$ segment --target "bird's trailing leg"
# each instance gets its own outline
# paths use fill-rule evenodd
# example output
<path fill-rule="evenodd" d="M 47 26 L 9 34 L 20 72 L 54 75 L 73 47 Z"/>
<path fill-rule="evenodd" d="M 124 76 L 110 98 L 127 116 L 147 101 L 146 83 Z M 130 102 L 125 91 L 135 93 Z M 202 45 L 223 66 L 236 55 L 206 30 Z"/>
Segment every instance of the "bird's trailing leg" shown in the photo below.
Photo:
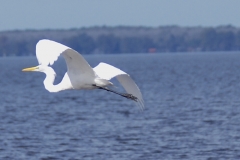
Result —
<path fill-rule="evenodd" d="M 120 93 L 116 91 L 112 90 L 109 89 L 104 87 L 98 86 L 94 84 L 92 85 L 95 86 L 99 89 L 101 89 L 114 93 L 129 99 L 133 100 L 137 102 L 138 98 L 132 95 L 133 94 L 124 93 Z"/>

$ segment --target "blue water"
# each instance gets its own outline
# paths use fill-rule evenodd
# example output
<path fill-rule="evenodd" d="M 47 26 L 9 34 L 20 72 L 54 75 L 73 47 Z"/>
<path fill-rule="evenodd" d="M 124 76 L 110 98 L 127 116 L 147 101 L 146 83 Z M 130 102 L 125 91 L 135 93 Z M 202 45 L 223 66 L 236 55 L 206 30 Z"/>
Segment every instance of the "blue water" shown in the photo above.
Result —
<path fill-rule="evenodd" d="M 180 159 L 199 160 L 240 159 L 240 53 L 177 53 L 179 54 L 131 55 L 99 55 L 85 56 L 87 60 L 93 66 L 97 65 L 101 60 L 120 68 L 130 74 L 142 91 L 145 102 L 145 110 L 141 111 L 133 102 L 117 95 L 100 90 L 86 91 L 64 91 L 57 93 L 50 93 L 45 90 L 42 82 L 45 76 L 41 73 L 23 73 L 20 69 L 37 65 L 36 57 L 0 58 L 0 160 L 11 160 L 69 160 L 155 160 L 160 159 L 167 160 Z M 54 67 L 58 74 L 56 83 L 60 81 L 66 69 L 62 58 Z"/>

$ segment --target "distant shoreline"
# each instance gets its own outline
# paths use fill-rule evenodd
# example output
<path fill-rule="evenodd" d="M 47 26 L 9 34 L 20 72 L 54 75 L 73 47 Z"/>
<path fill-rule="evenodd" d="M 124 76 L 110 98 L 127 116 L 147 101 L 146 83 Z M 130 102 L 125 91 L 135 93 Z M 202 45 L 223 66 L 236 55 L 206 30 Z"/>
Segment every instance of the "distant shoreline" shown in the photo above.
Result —
<path fill-rule="evenodd" d="M 225 26 L 213 27 L 200 27 L 202 26 L 192 27 L 166 26 L 154 27 L 148 27 L 138 26 L 140 27 L 124 26 L 110 27 L 106 26 L 98 27 L 88 27 L 69 29 L 64 29 L 24 30 L 20 30 L 4 31 L 0 32 L 0 56 L 22 56 L 35 55 L 35 46 L 39 39 L 51 39 L 62 43 L 74 49 L 83 54 L 111 54 L 134 53 L 142 53 L 189 52 L 236 51 L 240 50 L 240 28 L 234 27 L 230 25 Z"/>

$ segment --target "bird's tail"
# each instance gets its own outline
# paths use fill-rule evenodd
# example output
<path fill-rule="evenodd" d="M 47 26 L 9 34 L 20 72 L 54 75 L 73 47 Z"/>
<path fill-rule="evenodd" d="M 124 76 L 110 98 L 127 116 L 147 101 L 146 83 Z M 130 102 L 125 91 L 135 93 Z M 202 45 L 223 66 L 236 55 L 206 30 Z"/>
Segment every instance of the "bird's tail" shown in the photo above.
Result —
<path fill-rule="evenodd" d="M 105 79 L 97 78 L 95 80 L 96 85 L 102 87 L 110 86 L 114 86 L 113 83 Z"/>

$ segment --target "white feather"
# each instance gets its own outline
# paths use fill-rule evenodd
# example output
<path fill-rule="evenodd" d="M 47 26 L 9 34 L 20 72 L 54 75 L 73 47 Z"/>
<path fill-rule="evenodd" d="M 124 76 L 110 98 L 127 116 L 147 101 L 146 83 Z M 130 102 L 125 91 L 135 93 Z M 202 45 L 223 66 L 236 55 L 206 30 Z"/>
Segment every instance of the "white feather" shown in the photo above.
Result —
<path fill-rule="evenodd" d="M 139 99 L 138 100 L 138 101 L 141 108 L 144 108 L 144 103 L 140 89 L 138 87 L 131 77 L 128 74 L 121 70 L 111 65 L 102 62 L 94 68 L 93 69 L 95 72 L 100 78 L 109 80 L 115 77 L 117 78 L 120 83 L 126 91 L 127 93 L 131 94 Z"/>
<path fill-rule="evenodd" d="M 70 49 L 70 48 L 66 46 L 51 40 L 43 39 L 38 42 L 36 46 L 36 56 L 40 65 L 46 65 L 46 66 L 50 64 L 51 66 L 58 58 L 65 50 Z"/>

